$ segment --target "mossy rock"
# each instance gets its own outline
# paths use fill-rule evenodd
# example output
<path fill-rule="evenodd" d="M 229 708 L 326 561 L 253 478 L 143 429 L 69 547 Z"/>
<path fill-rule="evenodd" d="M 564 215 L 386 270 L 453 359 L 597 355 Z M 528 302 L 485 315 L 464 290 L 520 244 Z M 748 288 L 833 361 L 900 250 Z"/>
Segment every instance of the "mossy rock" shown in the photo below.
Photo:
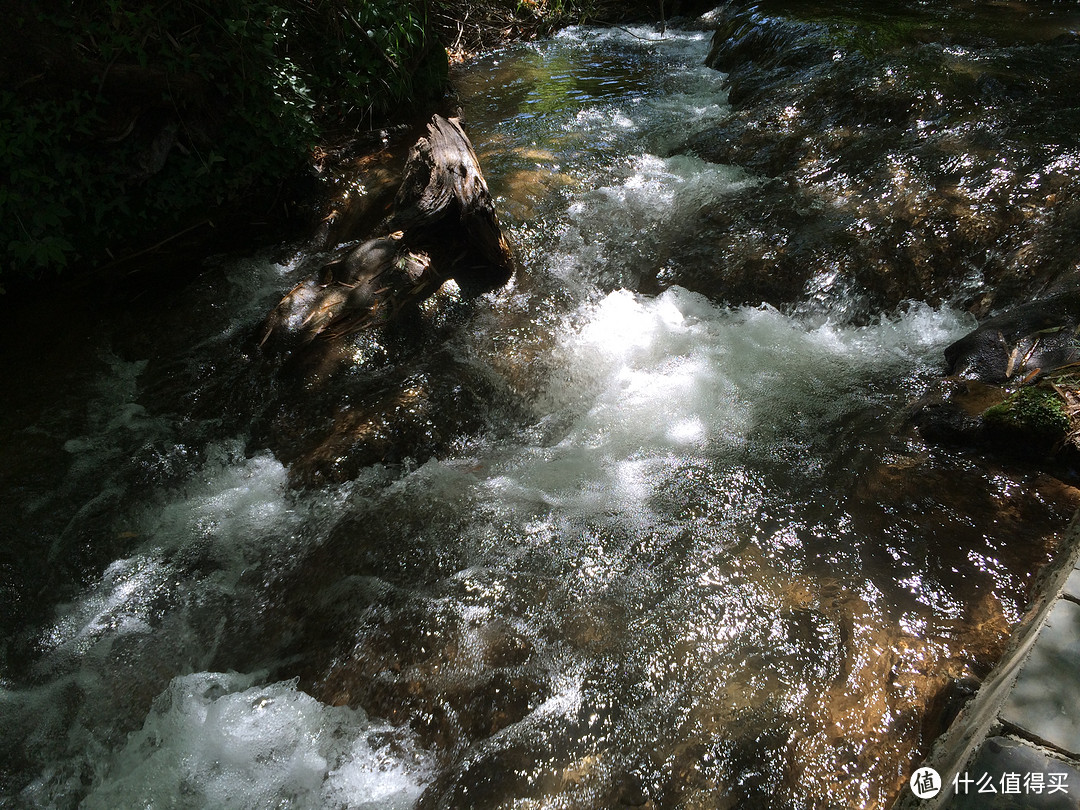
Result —
<path fill-rule="evenodd" d="M 1070 421 L 1064 402 L 1055 392 L 1041 387 L 1034 386 L 1019 389 L 1002 402 L 987 409 L 982 415 L 983 428 L 989 438 L 996 443 L 1009 442 L 1014 444 L 1009 450 L 1025 454 L 1041 454 L 1052 453 L 1063 444 L 1070 431 Z"/>

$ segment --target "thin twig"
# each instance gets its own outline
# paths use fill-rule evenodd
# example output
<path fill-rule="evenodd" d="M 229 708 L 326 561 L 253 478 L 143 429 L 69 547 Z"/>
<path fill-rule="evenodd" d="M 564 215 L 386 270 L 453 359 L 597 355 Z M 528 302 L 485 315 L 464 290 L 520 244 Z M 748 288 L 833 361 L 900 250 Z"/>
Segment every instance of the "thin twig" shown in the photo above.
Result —
<path fill-rule="evenodd" d="M 355 18 L 348 12 L 343 10 L 342 14 L 355 24 L 363 39 L 376 50 L 394 71 L 399 71 L 400 67 L 390 54 L 387 53 L 374 39 L 361 24 L 357 18 Z"/>
<path fill-rule="evenodd" d="M 652 38 L 638 35 L 626 28 L 612 24 L 610 27 L 624 32 L 642 41 L 649 42 L 658 42 L 667 40 L 666 33 L 662 33 L 659 38 Z"/>
<path fill-rule="evenodd" d="M 196 229 L 208 224 L 213 225 L 210 219 L 205 219 L 170 236 L 151 246 L 139 251 L 121 257 L 98 269 L 106 269 L 154 251 L 166 244 Z M 137 268 L 134 270 L 130 271 L 129 275 L 140 271 L 143 268 Z"/>

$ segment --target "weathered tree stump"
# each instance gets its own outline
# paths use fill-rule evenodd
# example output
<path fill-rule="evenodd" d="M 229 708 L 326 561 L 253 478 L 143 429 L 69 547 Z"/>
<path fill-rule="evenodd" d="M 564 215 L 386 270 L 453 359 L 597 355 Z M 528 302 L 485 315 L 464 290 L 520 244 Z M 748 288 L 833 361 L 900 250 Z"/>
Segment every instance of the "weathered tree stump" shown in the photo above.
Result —
<path fill-rule="evenodd" d="M 343 258 L 327 264 L 314 276 L 295 286 L 268 316 L 261 342 L 277 336 L 293 336 L 305 343 L 317 338 L 338 338 L 368 328 L 384 325 L 435 293 L 447 279 L 454 279 L 465 291 L 476 294 L 504 285 L 512 275 L 512 257 L 497 220 L 493 203 L 476 156 L 457 119 L 435 115 L 426 134 L 411 148 L 391 214 L 375 230 L 375 234 Z"/>

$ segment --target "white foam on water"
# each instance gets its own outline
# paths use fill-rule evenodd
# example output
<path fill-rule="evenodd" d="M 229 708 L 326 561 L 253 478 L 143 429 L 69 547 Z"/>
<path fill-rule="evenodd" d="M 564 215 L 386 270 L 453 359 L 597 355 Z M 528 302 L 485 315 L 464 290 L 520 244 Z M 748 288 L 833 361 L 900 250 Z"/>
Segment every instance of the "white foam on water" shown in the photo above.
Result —
<path fill-rule="evenodd" d="M 123 747 L 104 765 L 82 807 L 86 810 L 113 810 L 120 807 L 249 809 L 279 807 L 368 810 L 401 810 L 412 807 L 432 773 L 432 763 L 407 732 L 367 718 L 362 711 L 324 705 L 296 688 L 294 681 L 254 686 L 255 677 L 230 673 L 197 673 L 176 678 L 158 699 L 140 730 L 131 734 Z"/>
<path fill-rule="evenodd" d="M 235 611 L 258 612 L 263 597 L 258 591 L 260 578 L 245 583 L 245 572 L 281 572 L 294 561 L 297 549 L 318 543 L 323 527 L 337 519 L 350 488 L 298 495 L 289 488 L 285 466 L 266 453 L 245 458 L 240 443 L 226 442 L 211 448 L 202 471 L 182 489 L 161 496 L 125 519 L 134 543 L 131 555 L 115 560 L 77 600 L 57 606 L 56 618 L 38 640 L 42 654 L 35 666 L 38 687 L 0 690 L 0 718 L 8 728 L 25 730 L 25 751 L 46 766 L 21 795 L 22 802 L 33 807 L 67 806 L 82 793 L 81 774 L 101 769 L 115 747 L 117 728 L 129 727 L 133 719 L 123 713 L 140 702 L 116 689 L 144 692 L 166 673 L 183 672 L 213 659 L 223 625 Z M 217 703 L 199 683 L 232 693 L 253 687 L 251 682 L 189 676 L 170 687 L 169 708 L 151 716 L 143 735 L 164 751 L 138 772 L 160 773 L 157 765 L 183 749 L 201 705 L 226 746 L 233 721 L 240 735 L 239 769 L 251 776 L 245 740 L 264 732 L 269 740 L 279 736 L 294 714 L 298 729 L 310 728 L 270 753 L 297 771 L 276 787 L 298 789 L 319 766 L 315 752 L 323 750 L 314 731 L 323 718 L 330 728 L 368 728 L 357 716 L 320 713 L 315 700 L 289 686 L 272 687 L 269 693 L 281 710 L 249 716 L 238 708 L 240 697 Z M 353 785 L 363 800 L 380 794 L 366 789 L 393 775 L 382 765 L 368 767 L 364 762 L 383 762 L 385 751 L 371 760 L 361 738 L 355 736 L 326 762 L 326 784 L 339 794 Z M 221 803 L 214 793 L 202 804 L 169 804 L 167 787 L 161 787 L 156 800 L 141 805 L 132 793 L 124 804 L 109 803 L 129 784 L 118 776 L 126 767 L 110 771 L 119 782 L 106 789 L 96 806 L 275 807 L 274 802 Z M 396 787 L 383 803 L 360 804 L 354 795 L 325 806 L 401 807 Z M 186 782 L 171 785 L 176 796 L 191 794 Z M 121 757 L 136 757 L 131 743 Z M 256 775 L 254 781 L 271 785 L 270 778 Z M 169 739 L 170 729 L 183 739 Z"/>
<path fill-rule="evenodd" d="M 662 274 L 665 261 L 676 259 L 681 246 L 693 244 L 700 230 L 703 210 L 756 181 L 741 169 L 706 162 L 689 154 L 663 158 L 650 154 L 639 154 L 629 158 L 612 172 L 615 181 L 577 195 L 568 209 L 569 226 L 562 235 L 557 254 L 552 260 L 552 272 L 571 284 L 580 284 L 582 280 L 605 285 L 633 287 L 641 276 Z"/>
<path fill-rule="evenodd" d="M 724 308 L 693 292 L 675 286 L 654 299 L 620 289 L 585 307 L 568 323 L 556 365 L 566 370 L 555 377 L 536 407 L 553 438 L 504 459 L 485 483 L 491 497 L 542 505 L 556 521 L 580 521 L 614 513 L 638 532 L 654 521 L 648 506 L 673 467 L 693 458 L 737 457 L 750 440 L 783 446 L 793 432 L 815 433 L 830 416 L 859 410 L 865 382 L 930 373 L 941 345 L 963 334 L 969 325 L 966 314 L 914 304 L 905 313 L 869 326 L 818 323 L 785 315 L 770 307 Z"/>
<path fill-rule="evenodd" d="M 858 411 L 866 380 L 904 378 L 929 368 L 939 348 L 971 327 L 966 315 L 919 305 L 865 328 L 788 316 L 771 308 L 726 308 L 676 286 L 653 299 L 621 289 L 695 236 L 702 208 L 755 181 L 743 172 L 688 156 L 658 157 L 671 134 L 670 121 L 693 111 L 691 124 L 727 114 L 716 74 L 698 66 L 709 35 L 693 32 L 642 45 L 687 63 L 673 68 L 671 90 L 616 103 L 609 100 L 566 113 L 567 129 L 621 144 L 646 136 L 573 199 L 550 270 L 583 289 L 587 302 L 565 319 L 555 352 L 558 371 L 535 406 L 537 424 L 514 444 L 484 449 L 474 474 L 460 459 L 432 460 L 376 496 L 454 515 L 476 508 L 468 536 L 489 532 L 503 572 L 513 551 L 508 535 L 570 562 L 562 589 L 591 596 L 629 576 L 647 578 L 634 549 L 665 516 L 653 504 L 678 466 L 692 460 L 736 459 L 752 441 L 784 443 L 798 431 L 813 432 L 829 414 Z M 233 807 L 410 808 L 434 773 L 434 762 L 407 732 L 366 717 L 362 712 L 321 704 L 289 682 L 260 685 L 260 676 L 199 672 L 172 678 L 136 731 L 119 740 L 113 698 L 136 668 L 181 672 L 210 669 L 216 641 L 212 619 L 219 608 L 258 612 L 259 598 L 245 592 L 244 572 L 275 571 L 292 564 L 324 536 L 323 525 L 349 509 L 349 488 L 299 495 L 288 490 L 286 468 L 266 453 L 245 458 L 239 443 L 224 442 L 211 452 L 200 474 L 130 518 L 131 545 L 79 599 L 63 606 L 41 641 L 40 688 L 0 691 L 0 719 L 25 738 L 35 757 L 53 762 L 22 795 L 27 806 L 75 806 L 88 773 L 95 779 L 83 807 Z M 158 430 L 134 399 L 142 361 L 118 367 L 116 395 L 99 410 L 94 434 L 72 438 L 66 449 L 92 472 L 109 433 Z M 248 329 L 295 267 L 254 260 L 224 276 L 241 315 L 224 319 L 212 341 Z M 584 703 L 580 661 L 569 654 L 544 666 L 552 687 L 533 713 L 538 718 L 572 716 Z M 656 35 L 646 30 L 593 32 L 577 29 L 561 33 L 557 41 L 571 45 Z M 478 623 L 500 611 L 485 604 L 462 608 L 464 619 Z M 438 537 L 435 525 L 429 542 L 468 546 L 473 536 Z M 626 531 L 622 546 L 595 527 L 606 522 Z M 497 579 L 487 600 L 507 600 Z M 541 648 L 541 630 L 519 628 Z"/>
<path fill-rule="evenodd" d="M 660 48 L 664 52 L 681 58 L 681 61 L 693 62 L 699 53 L 706 53 L 712 36 L 712 31 L 698 31 L 669 28 L 662 33 L 654 26 L 648 25 L 631 25 L 616 27 L 570 26 L 561 30 L 554 35 L 555 41 L 580 46 L 584 46 L 605 43 L 611 43 L 623 46 Z"/>
<path fill-rule="evenodd" d="M 43 639 L 40 689 L 0 690 L 0 710 L 6 727 L 25 734 L 28 748 L 53 761 L 21 795 L 27 807 L 65 806 L 82 795 L 82 774 L 96 775 L 86 808 L 123 807 L 411 807 L 435 771 L 430 757 L 406 734 L 350 710 L 323 705 L 289 683 L 258 685 L 258 677 L 201 672 L 175 678 L 131 737 L 117 740 L 110 716 L 117 684 L 131 673 L 113 658 L 120 641 L 127 655 L 182 673 L 188 660 L 204 670 L 216 640 L 191 632 L 192 616 L 241 597 L 243 571 L 287 565 L 296 552 L 321 537 L 318 525 L 349 508 L 349 489 L 298 495 L 288 489 L 286 468 L 267 454 L 244 457 L 239 444 L 223 443 L 212 451 L 200 475 L 131 518 L 130 529 L 138 538 L 131 553 L 111 564 L 81 598 L 64 607 Z M 772 308 L 727 308 L 677 286 L 654 298 L 617 289 L 568 316 L 556 350 L 559 373 L 536 406 L 547 440 L 495 449 L 478 477 L 453 460 L 430 462 L 389 489 L 412 489 L 452 510 L 478 508 L 478 522 L 497 508 L 531 541 L 570 562 L 571 577 L 562 585 L 572 594 L 597 594 L 629 575 L 643 579 L 633 548 L 662 518 L 650 502 L 662 491 L 673 467 L 687 461 L 736 454 L 765 426 L 797 423 L 816 408 L 855 409 L 863 379 L 901 377 L 928 366 L 941 345 L 967 331 L 966 315 L 920 305 L 873 325 L 859 327 L 787 316 Z M 572 714 L 581 703 L 580 662 L 571 656 L 548 667 L 552 689 L 534 719 Z M 631 539 L 620 545 L 592 528 L 605 521 L 619 525 Z"/>
<path fill-rule="evenodd" d="M 225 446 L 213 451 L 201 484 L 192 485 L 178 498 L 148 510 L 137 522 L 143 536 L 155 538 L 154 546 L 175 549 L 195 543 L 208 543 L 218 550 L 218 559 L 233 559 L 240 565 L 290 539 L 291 531 L 300 525 L 294 497 L 289 491 L 287 469 L 267 452 L 243 459 L 239 445 Z"/>
<path fill-rule="evenodd" d="M 41 640 L 53 666 L 59 653 L 76 657 L 87 654 L 100 641 L 110 646 L 117 635 L 150 632 L 160 598 L 179 598 L 195 584 L 181 572 L 186 558 L 213 562 L 215 587 L 227 590 L 234 587 L 245 567 L 287 550 L 301 524 L 302 515 L 297 512 L 287 485 L 287 469 L 267 453 L 243 459 L 238 445 L 225 444 L 211 451 L 200 482 L 193 482 L 171 500 L 150 506 L 130 520 L 128 533 L 139 539 L 136 554 L 114 561 L 79 600 L 57 607 L 57 619 Z"/>
<path fill-rule="evenodd" d="M 155 592 L 167 582 L 170 572 L 162 560 L 151 555 L 140 555 L 136 557 L 117 560 L 108 566 L 97 585 L 79 601 L 58 608 L 58 618 L 42 639 L 42 646 L 51 652 L 64 647 L 74 654 L 82 654 L 88 651 L 97 639 L 110 634 L 117 636 L 133 633 L 149 633 L 151 628 L 147 620 L 151 610 L 150 603 Z"/>

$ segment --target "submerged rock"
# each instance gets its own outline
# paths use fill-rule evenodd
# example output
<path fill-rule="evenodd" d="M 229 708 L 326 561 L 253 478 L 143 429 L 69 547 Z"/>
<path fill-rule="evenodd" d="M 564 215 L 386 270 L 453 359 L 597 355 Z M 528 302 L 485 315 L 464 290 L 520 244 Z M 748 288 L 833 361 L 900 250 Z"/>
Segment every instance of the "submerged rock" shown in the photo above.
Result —
<path fill-rule="evenodd" d="M 266 319 L 261 337 L 268 364 L 286 357 L 277 369 L 276 398 L 255 423 L 249 449 L 269 448 L 289 468 L 292 485 L 322 486 L 354 479 L 367 465 L 420 463 L 445 451 L 467 434 L 485 428 L 487 415 L 499 398 L 498 384 L 445 350 L 445 343 L 460 326 L 473 299 L 506 283 L 512 275 L 512 259 L 476 156 L 457 119 L 435 116 L 410 153 L 389 215 L 346 254 L 323 265 L 287 293 Z M 366 223 L 382 203 L 363 205 L 354 220 Z M 379 196 L 385 202 L 385 177 L 378 172 Z"/>
<path fill-rule="evenodd" d="M 437 352 L 433 357 L 405 365 L 369 381 L 337 380 L 329 387 L 333 394 L 317 405 L 301 396 L 294 402 L 288 400 L 256 434 L 256 443 L 271 447 L 279 460 L 288 465 L 291 484 L 309 487 L 338 483 L 355 478 L 363 468 L 376 464 L 420 463 L 448 451 L 465 437 L 485 429 L 490 412 L 505 398 L 495 382 L 445 352 Z"/>
<path fill-rule="evenodd" d="M 731 116 L 693 133 L 674 151 L 691 153 L 709 162 L 739 166 L 768 181 L 744 191 L 733 205 L 746 209 L 725 228 L 703 236 L 701 248 L 718 256 L 714 283 L 675 272 L 663 282 L 681 284 L 731 303 L 790 304 L 809 297 L 827 310 L 857 299 L 858 315 L 865 318 L 910 299 L 960 304 L 981 315 L 1045 292 L 1077 271 L 1080 174 L 1075 156 L 1075 92 L 1067 78 L 1080 68 L 1080 44 L 1065 19 L 1050 15 L 1036 28 L 1027 13 L 986 5 L 972 12 L 947 4 L 925 9 L 912 4 L 884 13 L 858 3 L 831 7 L 780 0 L 753 3 L 733 2 L 718 10 L 709 65 L 725 73 Z M 747 246 L 771 246 L 750 255 Z"/>
<path fill-rule="evenodd" d="M 955 378 L 949 378 L 940 381 L 932 390 L 910 408 L 911 422 L 925 440 L 936 444 L 971 445 L 979 443 L 982 429 L 981 416 L 985 410 L 1002 402 L 1008 394 L 1003 388 Z"/>

